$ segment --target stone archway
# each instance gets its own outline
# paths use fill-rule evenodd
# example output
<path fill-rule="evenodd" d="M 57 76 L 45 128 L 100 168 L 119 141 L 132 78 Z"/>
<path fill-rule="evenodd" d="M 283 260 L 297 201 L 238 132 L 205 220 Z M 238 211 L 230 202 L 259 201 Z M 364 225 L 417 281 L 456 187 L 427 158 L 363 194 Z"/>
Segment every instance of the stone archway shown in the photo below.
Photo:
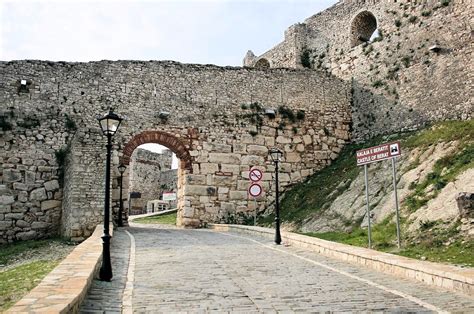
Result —
<path fill-rule="evenodd" d="M 192 159 L 188 148 L 181 139 L 172 134 L 156 130 L 152 130 L 142 132 L 133 136 L 126 144 L 123 150 L 123 154 L 121 158 L 121 162 L 129 167 L 133 151 L 141 145 L 150 143 L 157 144 L 164 146 L 173 152 L 179 160 L 177 175 L 178 176 L 177 183 L 178 190 L 177 201 L 177 205 L 178 213 L 180 213 L 184 206 L 184 190 L 186 174 L 192 173 Z M 129 187 L 127 184 L 124 189 L 123 197 L 126 198 L 123 203 L 127 203 L 129 195 Z M 126 207 L 123 214 L 123 221 L 127 222 L 130 208 Z M 128 168 L 124 175 L 124 182 L 128 182 L 129 178 Z M 181 216 L 183 215 L 178 215 L 178 225 L 182 225 Z M 120 198 L 115 200 L 117 204 Z"/>
<path fill-rule="evenodd" d="M 373 34 L 377 28 L 377 20 L 375 16 L 371 12 L 367 11 L 363 11 L 356 15 L 352 21 L 351 26 L 351 47 L 354 47 L 365 42 L 368 42 Z"/>

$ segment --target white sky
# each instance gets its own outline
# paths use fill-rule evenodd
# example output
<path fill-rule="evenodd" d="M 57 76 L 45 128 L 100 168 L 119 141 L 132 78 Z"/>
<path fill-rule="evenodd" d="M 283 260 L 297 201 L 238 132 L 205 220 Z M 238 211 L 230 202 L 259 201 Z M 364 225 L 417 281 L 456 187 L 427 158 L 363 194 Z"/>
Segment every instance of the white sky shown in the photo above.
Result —
<path fill-rule="evenodd" d="M 150 143 L 146 143 L 148 144 L 143 144 L 138 147 L 144 149 L 154 152 L 159 153 L 160 153 L 165 149 L 169 149 L 166 147 L 158 144 Z M 178 167 L 178 160 L 175 154 L 173 152 L 172 157 L 172 169 L 177 169 Z"/>
<path fill-rule="evenodd" d="M 173 60 L 188 63 L 196 63 L 240 66 L 245 53 L 250 49 L 259 55 L 282 41 L 284 32 L 290 26 L 334 4 L 337 0 L 180 0 L 124 0 L 120 1 L 106 0 L 99 1 L 57 0 L 0 0 L 0 60 L 35 59 L 59 61 L 79 61 L 131 59 L 136 60 Z"/>

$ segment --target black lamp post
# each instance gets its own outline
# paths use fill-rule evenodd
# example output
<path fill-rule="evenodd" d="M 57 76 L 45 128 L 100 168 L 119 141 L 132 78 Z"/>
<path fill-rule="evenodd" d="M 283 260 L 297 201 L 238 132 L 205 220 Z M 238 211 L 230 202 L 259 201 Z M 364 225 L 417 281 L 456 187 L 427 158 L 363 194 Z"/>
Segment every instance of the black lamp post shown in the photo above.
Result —
<path fill-rule="evenodd" d="M 272 148 L 269 152 L 270 155 L 272 160 L 275 164 L 275 178 L 276 192 L 276 196 L 275 201 L 276 199 L 275 208 L 275 243 L 279 245 L 281 242 L 280 225 L 279 204 L 279 187 L 278 168 L 278 164 L 283 154 L 280 150 L 276 148 Z"/>
<path fill-rule="evenodd" d="M 126 167 L 122 162 L 118 167 L 118 168 L 120 175 L 120 195 L 119 208 L 117 224 L 120 227 L 124 226 L 123 225 L 123 216 L 122 218 L 123 212 L 123 201 L 122 197 L 123 183 L 123 175 L 126 169 Z"/>
<path fill-rule="evenodd" d="M 107 144 L 106 146 L 107 150 L 106 165 L 105 188 L 104 220 L 104 234 L 102 237 L 103 241 L 102 264 L 100 270 L 99 276 L 102 281 L 110 281 L 112 277 L 112 271 L 110 255 L 110 239 L 111 237 L 109 231 L 110 203 L 110 175 L 111 153 L 112 144 L 111 141 L 112 137 L 117 131 L 122 119 L 110 109 L 108 113 L 102 117 L 98 118 L 99 123 L 103 134 L 107 136 Z"/>

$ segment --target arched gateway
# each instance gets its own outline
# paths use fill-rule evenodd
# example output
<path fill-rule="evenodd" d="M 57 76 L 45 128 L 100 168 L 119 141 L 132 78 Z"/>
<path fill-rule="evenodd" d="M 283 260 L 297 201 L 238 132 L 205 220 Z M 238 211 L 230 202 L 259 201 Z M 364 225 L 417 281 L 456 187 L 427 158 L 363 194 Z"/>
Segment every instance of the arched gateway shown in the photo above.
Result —
<path fill-rule="evenodd" d="M 182 211 L 184 207 L 184 196 L 185 176 L 192 171 L 192 159 L 189 150 L 189 146 L 184 145 L 183 141 L 174 135 L 164 132 L 156 130 L 149 130 L 137 134 L 124 146 L 120 162 L 125 165 L 129 165 L 134 150 L 141 145 L 151 143 L 158 144 L 166 147 L 174 153 L 179 160 L 179 165 L 177 173 L 178 178 L 177 180 L 178 194 L 177 192 L 178 225 L 183 225 L 182 220 Z M 130 196 L 128 187 L 126 185 L 122 194 L 126 198 L 122 201 L 127 204 L 126 200 Z M 124 182 L 128 182 L 129 173 L 125 171 L 124 178 Z M 126 221 L 128 220 L 128 210 L 125 210 L 123 219 Z M 120 202 L 119 198 L 112 199 L 116 204 Z"/>
<path fill-rule="evenodd" d="M 106 140 L 100 131 L 96 117 L 112 106 L 115 112 L 125 118 L 113 139 L 112 158 L 112 205 L 116 211 L 119 197 L 117 165 L 122 161 L 128 164 L 132 152 L 141 143 L 158 143 L 174 151 L 180 160 L 180 200 L 179 223 L 186 227 L 197 227 L 213 222 L 243 222 L 257 211 L 271 211 L 274 201 L 273 164 L 268 155 L 269 148 L 276 146 L 284 152 L 280 177 L 281 187 L 298 182 L 331 162 L 349 138 L 350 112 L 350 84 L 318 72 L 289 69 L 255 69 L 182 64 L 173 62 L 112 61 L 77 63 L 30 61 L 0 62 L 0 119 L 2 123 L 0 146 L 1 180 L 0 198 L 4 209 L 0 217 L 0 241 L 8 241 L 42 237 L 57 233 L 80 240 L 88 236 L 103 219 L 105 152 Z M 248 195 L 249 180 L 248 173 L 254 166 L 263 172 L 261 183 L 264 193 L 254 202 Z M 19 79 L 30 82 L 27 92 L 18 92 Z"/>

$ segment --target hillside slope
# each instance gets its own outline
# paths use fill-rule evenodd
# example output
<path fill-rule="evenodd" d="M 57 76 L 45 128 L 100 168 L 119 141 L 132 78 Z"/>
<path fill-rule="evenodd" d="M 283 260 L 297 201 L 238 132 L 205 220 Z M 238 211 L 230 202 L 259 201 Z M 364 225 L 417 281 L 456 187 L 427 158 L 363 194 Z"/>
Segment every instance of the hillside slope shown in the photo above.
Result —
<path fill-rule="evenodd" d="M 347 146 L 333 164 L 314 175 L 304 182 L 293 187 L 284 194 L 281 214 L 284 228 L 294 231 L 315 234 L 320 237 L 365 246 L 367 221 L 363 167 L 355 167 L 355 151 L 363 147 L 367 147 L 387 141 L 400 140 L 402 147 L 402 157 L 397 159 L 397 186 L 401 212 L 403 246 L 408 248 L 418 245 L 426 247 L 438 247 L 445 250 L 457 245 L 461 250 L 474 248 L 474 211 L 472 201 L 467 199 L 463 192 L 474 193 L 474 120 L 445 122 L 415 133 L 389 136 L 375 139 L 367 143 Z M 395 209 L 391 165 L 390 160 L 369 165 L 369 185 L 370 205 L 374 224 L 373 241 L 377 249 L 393 250 L 396 243 L 395 220 Z M 467 260 L 460 261 L 469 264 L 471 257 L 474 263 L 474 253 L 470 253 Z"/>

